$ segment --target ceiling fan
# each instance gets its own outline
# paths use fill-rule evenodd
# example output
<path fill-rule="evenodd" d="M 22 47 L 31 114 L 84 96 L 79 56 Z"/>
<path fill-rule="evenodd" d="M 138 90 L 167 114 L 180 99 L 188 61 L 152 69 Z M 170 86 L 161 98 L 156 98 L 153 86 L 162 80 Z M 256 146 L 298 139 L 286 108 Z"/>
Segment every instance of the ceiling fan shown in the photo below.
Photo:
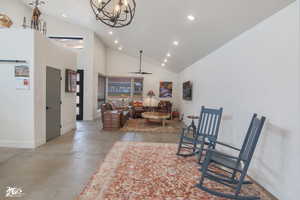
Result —
<path fill-rule="evenodd" d="M 146 72 L 142 71 L 142 58 L 143 50 L 140 50 L 140 66 L 139 71 L 135 72 L 130 72 L 133 74 L 148 75 L 153 73 L 150 72 Z"/>

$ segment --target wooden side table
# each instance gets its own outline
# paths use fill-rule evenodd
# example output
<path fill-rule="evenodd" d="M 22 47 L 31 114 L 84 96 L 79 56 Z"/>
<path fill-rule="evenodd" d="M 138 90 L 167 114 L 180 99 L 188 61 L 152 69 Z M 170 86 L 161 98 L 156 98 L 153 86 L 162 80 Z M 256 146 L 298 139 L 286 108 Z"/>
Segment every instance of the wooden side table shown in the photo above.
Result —
<path fill-rule="evenodd" d="M 191 124 L 188 126 L 188 130 L 192 129 L 193 133 L 193 137 L 195 138 L 197 133 L 196 134 L 197 128 L 194 121 L 195 120 L 199 119 L 199 116 L 190 115 L 188 116 L 187 117 L 187 118 L 192 120 Z"/>

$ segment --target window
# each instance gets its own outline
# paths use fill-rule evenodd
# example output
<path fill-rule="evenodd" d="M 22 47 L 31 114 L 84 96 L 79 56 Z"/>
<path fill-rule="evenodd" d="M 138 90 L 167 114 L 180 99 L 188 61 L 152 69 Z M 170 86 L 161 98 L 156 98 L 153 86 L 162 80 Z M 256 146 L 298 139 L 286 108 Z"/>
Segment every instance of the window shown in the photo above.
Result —
<path fill-rule="evenodd" d="M 107 90 L 108 92 L 108 98 L 134 98 L 134 99 L 138 98 L 142 98 L 143 94 L 143 78 L 120 77 L 109 77 L 108 80 Z"/>
<path fill-rule="evenodd" d="M 131 95 L 131 79 L 129 78 L 108 78 L 108 96 L 112 98 L 123 98 L 130 97 Z"/>
<path fill-rule="evenodd" d="M 133 98 L 142 98 L 143 94 L 143 78 L 134 78 L 133 81 L 133 86 L 134 84 L 133 89 L 134 87 L 133 94 Z"/>

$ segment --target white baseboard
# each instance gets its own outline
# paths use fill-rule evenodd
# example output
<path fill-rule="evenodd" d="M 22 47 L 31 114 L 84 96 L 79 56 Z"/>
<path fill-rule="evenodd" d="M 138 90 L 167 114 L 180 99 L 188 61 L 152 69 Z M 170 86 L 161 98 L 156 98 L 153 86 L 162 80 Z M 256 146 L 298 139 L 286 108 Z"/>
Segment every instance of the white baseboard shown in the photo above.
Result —
<path fill-rule="evenodd" d="M 35 148 L 35 145 L 33 141 L 22 141 L 6 140 L 0 140 L 0 147 L 16 148 L 29 148 L 31 149 Z"/>
<path fill-rule="evenodd" d="M 46 144 L 46 140 L 39 140 L 36 142 L 36 146 L 34 147 L 38 147 L 43 145 Z"/>
<path fill-rule="evenodd" d="M 76 124 L 74 123 L 70 123 L 66 125 L 63 125 L 61 132 L 61 135 L 63 135 L 67 133 L 76 129 Z"/>

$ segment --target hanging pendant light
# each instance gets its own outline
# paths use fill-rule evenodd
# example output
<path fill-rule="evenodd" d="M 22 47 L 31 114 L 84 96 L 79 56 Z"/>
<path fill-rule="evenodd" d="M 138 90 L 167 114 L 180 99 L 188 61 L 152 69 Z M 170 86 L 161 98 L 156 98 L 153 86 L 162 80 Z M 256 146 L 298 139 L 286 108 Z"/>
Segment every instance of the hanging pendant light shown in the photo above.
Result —
<path fill-rule="evenodd" d="M 132 21 L 135 14 L 135 10 L 136 6 L 135 0 L 90 0 L 90 3 L 93 11 L 96 16 L 96 19 L 109 26 L 114 28 L 118 28 L 123 27 L 129 25 Z"/>

